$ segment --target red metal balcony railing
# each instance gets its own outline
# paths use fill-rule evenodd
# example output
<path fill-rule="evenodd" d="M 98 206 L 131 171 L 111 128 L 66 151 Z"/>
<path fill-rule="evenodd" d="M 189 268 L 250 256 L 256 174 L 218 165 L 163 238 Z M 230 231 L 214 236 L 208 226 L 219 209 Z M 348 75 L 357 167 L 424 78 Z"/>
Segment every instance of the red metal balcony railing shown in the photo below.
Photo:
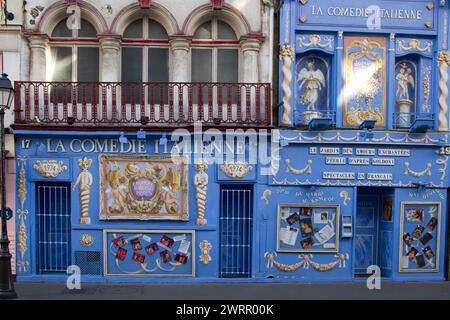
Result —
<path fill-rule="evenodd" d="M 44 82 L 35 82 L 21 81 L 15 83 L 15 126 L 59 126 L 63 125 L 78 126 L 161 126 L 173 126 L 188 125 L 198 121 L 206 125 L 217 126 L 227 125 L 232 126 L 253 126 L 266 127 L 272 125 L 271 98 L 271 84 L 233 83 L 150 83 Z"/>

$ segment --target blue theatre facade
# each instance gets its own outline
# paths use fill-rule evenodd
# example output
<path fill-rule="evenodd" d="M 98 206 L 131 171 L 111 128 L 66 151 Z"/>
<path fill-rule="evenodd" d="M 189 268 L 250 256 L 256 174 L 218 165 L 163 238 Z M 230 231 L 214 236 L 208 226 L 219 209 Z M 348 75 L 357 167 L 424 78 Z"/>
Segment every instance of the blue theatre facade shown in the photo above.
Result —
<path fill-rule="evenodd" d="M 270 85 L 250 85 L 228 95 L 228 105 L 248 106 L 255 122 L 220 105 L 220 118 L 229 112 L 242 123 L 222 126 L 205 117 L 207 133 L 195 131 L 193 123 L 183 123 L 184 135 L 175 132 L 173 108 L 189 100 L 188 107 L 199 108 L 201 98 L 210 99 L 203 112 L 209 113 L 226 94 L 211 98 L 216 92 L 197 91 L 197 98 L 184 96 L 182 84 L 162 93 L 153 114 L 133 108 L 133 102 L 118 104 L 122 109 L 113 109 L 112 117 L 131 117 L 137 123 L 97 128 L 77 124 L 90 119 L 90 99 L 67 104 L 70 115 L 58 97 L 66 93 L 30 86 L 25 82 L 17 85 L 15 122 L 17 183 L 16 188 L 17 280 L 66 281 L 68 266 L 79 266 L 84 281 L 193 281 L 359 281 L 378 268 L 383 279 L 395 281 L 444 281 L 448 254 L 447 244 L 449 169 L 448 67 L 450 63 L 448 26 L 449 6 L 448 1 L 360 1 L 356 4 L 338 0 L 316 1 L 286 0 L 281 4 L 279 22 L 279 92 L 274 93 L 279 103 L 278 124 L 266 123 L 261 111 L 270 109 Z M 60 128 L 48 119 L 58 112 L 65 117 Z M 233 155 L 218 164 L 215 157 L 219 149 Z M 152 126 L 152 121 L 166 117 L 169 124 Z M 112 90 L 105 82 L 97 89 L 105 94 Z M 378 7 L 375 15 L 366 8 L 375 3 Z M 168 113 L 161 111 L 166 94 Z M 226 129 L 240 130 L 226 135 Z M 111 106 L 104 100 L 99 105 Z"/>

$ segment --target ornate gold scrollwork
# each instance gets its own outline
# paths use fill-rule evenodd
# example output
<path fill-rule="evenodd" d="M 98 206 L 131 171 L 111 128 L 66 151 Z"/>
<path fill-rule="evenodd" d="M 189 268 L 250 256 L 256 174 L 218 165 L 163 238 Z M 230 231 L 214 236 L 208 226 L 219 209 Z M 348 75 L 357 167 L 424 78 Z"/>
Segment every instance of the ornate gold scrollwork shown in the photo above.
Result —
<path fill-rule="evenodd" d="M 201 252 L 201 254 L 199 258 L 202 263 L 206 265 L 207 264 L 212 260 L 211 256 L 210 255 L 210 250 L 212 249 L 212 245 L 209 241 L 205 240 L 202 240 L 199 245 Z"/>
<path fill-rule="evenodd" d="M 403 40 L 398 40 L 398 45 L 400 50 L 405 51 L 418 50 L 416 51 L 423 52 L 431 52 L 432 43 L 431 41 L 427 41 L 425 42 L 425 46 L 423 47 L 420 46 L 420 41 L 417 39 L 410 39 L 408 43 L 408 45 L 404 45 Z"/>
<path fill-rule="evenodd" d="M 245 162 L 225 162 L 224 164 L 220 165 L 220 168 L 228 177 L 233 178 L 243 178 L 247 173 L 253 169 L 253 167 L 247 163 Z"/>
<path fill-rule="evenodd" d="M 61 173 L 68 170 L 68 167 L 65 165 L 63 161 L 51 160 L 45 160 L 41 161 L 37 160 L 35 164 L 33 165 L 33 169 L 37 171 L 40 175 L 46 178 L 54 178 L 58 177 Z"/>
<path fill-rule="evenodd" d="M 324 38 L 325 42 L 321 44 L 321 36 L 316 34 L 311 34 L 313 35 L 309 35 L 309 42 L 307 42 L 303 41 L 304 36 L 301 38 L 299 38 L 298 43 L 300 47 L 310 48 L 311 47 L 327 48 L 331 48 L 333 42 L 333 38 L 329 36 L 325 36 Z"/>
<path fill-rule="evenodd" d="M 271 268 L 274 266 L 279 270 L 285 272 L 293 272 L 303 267 L 303 269 L 307 269 L 310 267 L 317 271 L 322 272 L 330 271 L 337 267 L 340 268 L 346 268 L 346 262 L 349 258 L 349 255 L 346 253 L 338 254 L 340 253 L 335 254 L 336 260 L 329 263 L 322 264 L 312 261 L 313 255 L 311 254 L 302 254 L 298 255 L 298 259 L 302 259 L 298 262 L 290 265 L 285 264 L 275 261 L 275 257 L 277 256 L 277 252 L 266 252 L 264 257 L 267 261 L 267 269 Z"/>
<path fill-rule="evenodd" d="M 80 244 L 83 246 L 87 247 L 92 246 L 94 241 L 92 235 L 86 234 L 82 234 L 80 237 Z"/>
<path fill-rule="evenodd" d="M 269 204 L 269 200 L 268 197 L 272 195 L 272 194 L 271 190 L 268 190 L 268 189 L 264 191 L 262 197 L 261 195 L 261 200 L 263 200 L 267 206 Z"/>
<path fill-rule="evenodd" d="M 291 160 L 287 159 L 285 161 L 286 168 L 286 172 L 290 172 L 294 174 L 303 174 L 308 173 L 309 175 L 312 171 L 311 167 L 312 163 L 312 160 L 308 160 L 307 163 L 307 164 L 304 168 L 300 169 L 295 169 L 290 165 L 290 161 Z"/>

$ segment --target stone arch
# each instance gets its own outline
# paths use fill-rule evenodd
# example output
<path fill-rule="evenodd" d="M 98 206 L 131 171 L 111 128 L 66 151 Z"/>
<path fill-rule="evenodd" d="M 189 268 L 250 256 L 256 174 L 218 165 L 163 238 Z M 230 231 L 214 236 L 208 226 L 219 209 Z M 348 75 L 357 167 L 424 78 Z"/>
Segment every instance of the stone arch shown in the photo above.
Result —
<path fill-rule="evenodd" d="M 137 3 L 132 4 L 127 6 L 120 11 L 116 16 L 113 21 L 110 30 L 110 32 L 114 34 L 122 34 L 127 26 L 134 21 L 145 16 L 147 16 L 151 19 L 155 20 L 163 26 L 169 35 L 171 35 L 179 33 L 179 28 L 175 18 L 166 8 L 159 4 L 153 2 L 148 9 L 143 8 Z"/>
<path fill-rule="evenodd" d="M 37 25 L 39 32 L 50 35 L 56 25 L 64 18 L 69 17 L 66 11 L 69 5 L 66 0 L 59 0 L 47 8 L 44 12 L 42 16 Z M 87 2 L 82 0 L 78 0 L 76 4 L 80 7 L 81 13 L 81 17 L 93 25 L 97 32 L 97 34 L 101 34 L 107 32 L 108 28 L 107 24 L 101 13 L 91 4 Z"/>
<path fill-rule="evenodd" d="M 213 10 L 213 6 L 211 4 L 207 4 L 196 8 L 189 14 L 185 21 L 183 25 L 182 31 L 184 34 L 192 36 L 197 28 L 212 17 L 216 17 L 230 25 L 230 26 L 235 32 L 238 38 L 252 33 L 251 28 L 247 20 L 243 14 L 236 8 L 228 4 L 224 4 L 220 10 Z"/>

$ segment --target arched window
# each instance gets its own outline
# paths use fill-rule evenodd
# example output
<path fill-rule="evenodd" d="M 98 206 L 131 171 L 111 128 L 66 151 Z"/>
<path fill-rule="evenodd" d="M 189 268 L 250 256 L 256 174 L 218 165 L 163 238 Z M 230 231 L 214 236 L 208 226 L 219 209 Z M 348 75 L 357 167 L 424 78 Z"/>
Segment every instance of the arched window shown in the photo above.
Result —
<path fill-rule="evenodd" d="M 97 38 L 97 30 L 87 21 L 81 18 L 80 29 L 75 28 L 71 30 L 67 25 L 67 20 L 63 19 L 55 26 L 50 36 L 50 50 L 51 54 L 47 77 L 51 81 L 66 81 L 81 82 L 86 81 L 99 82 L 99 48 Z"/>
<path fill-rule="evenodd" d="M 161 24 L 154 20 L 147 18 L 136 20 L 128 25 L 123 34 L 122 59 L 121 78 L 123 82 L 141 82 L 160 83 L 169 81 L 169 44 L 167 32 Z M 167 102 L 167 85 L 150 84 L 147 96 L 150 104 L 160 104 L 162 99 Z M 141 87 L 131 85 L 123 87 L 127 103 L 133 102 L 140 103 L 142 95 Z"/>
<path fill-rule="evenodd" d="M 194 82 L 224 82 L 235 83 L 239 81 L 239 42 L 235 33 L 231 26 L 217 18 L 213 19 L 203 23 L 198 27 L 193 36 L 191 66 L 191 80 Z"/>

